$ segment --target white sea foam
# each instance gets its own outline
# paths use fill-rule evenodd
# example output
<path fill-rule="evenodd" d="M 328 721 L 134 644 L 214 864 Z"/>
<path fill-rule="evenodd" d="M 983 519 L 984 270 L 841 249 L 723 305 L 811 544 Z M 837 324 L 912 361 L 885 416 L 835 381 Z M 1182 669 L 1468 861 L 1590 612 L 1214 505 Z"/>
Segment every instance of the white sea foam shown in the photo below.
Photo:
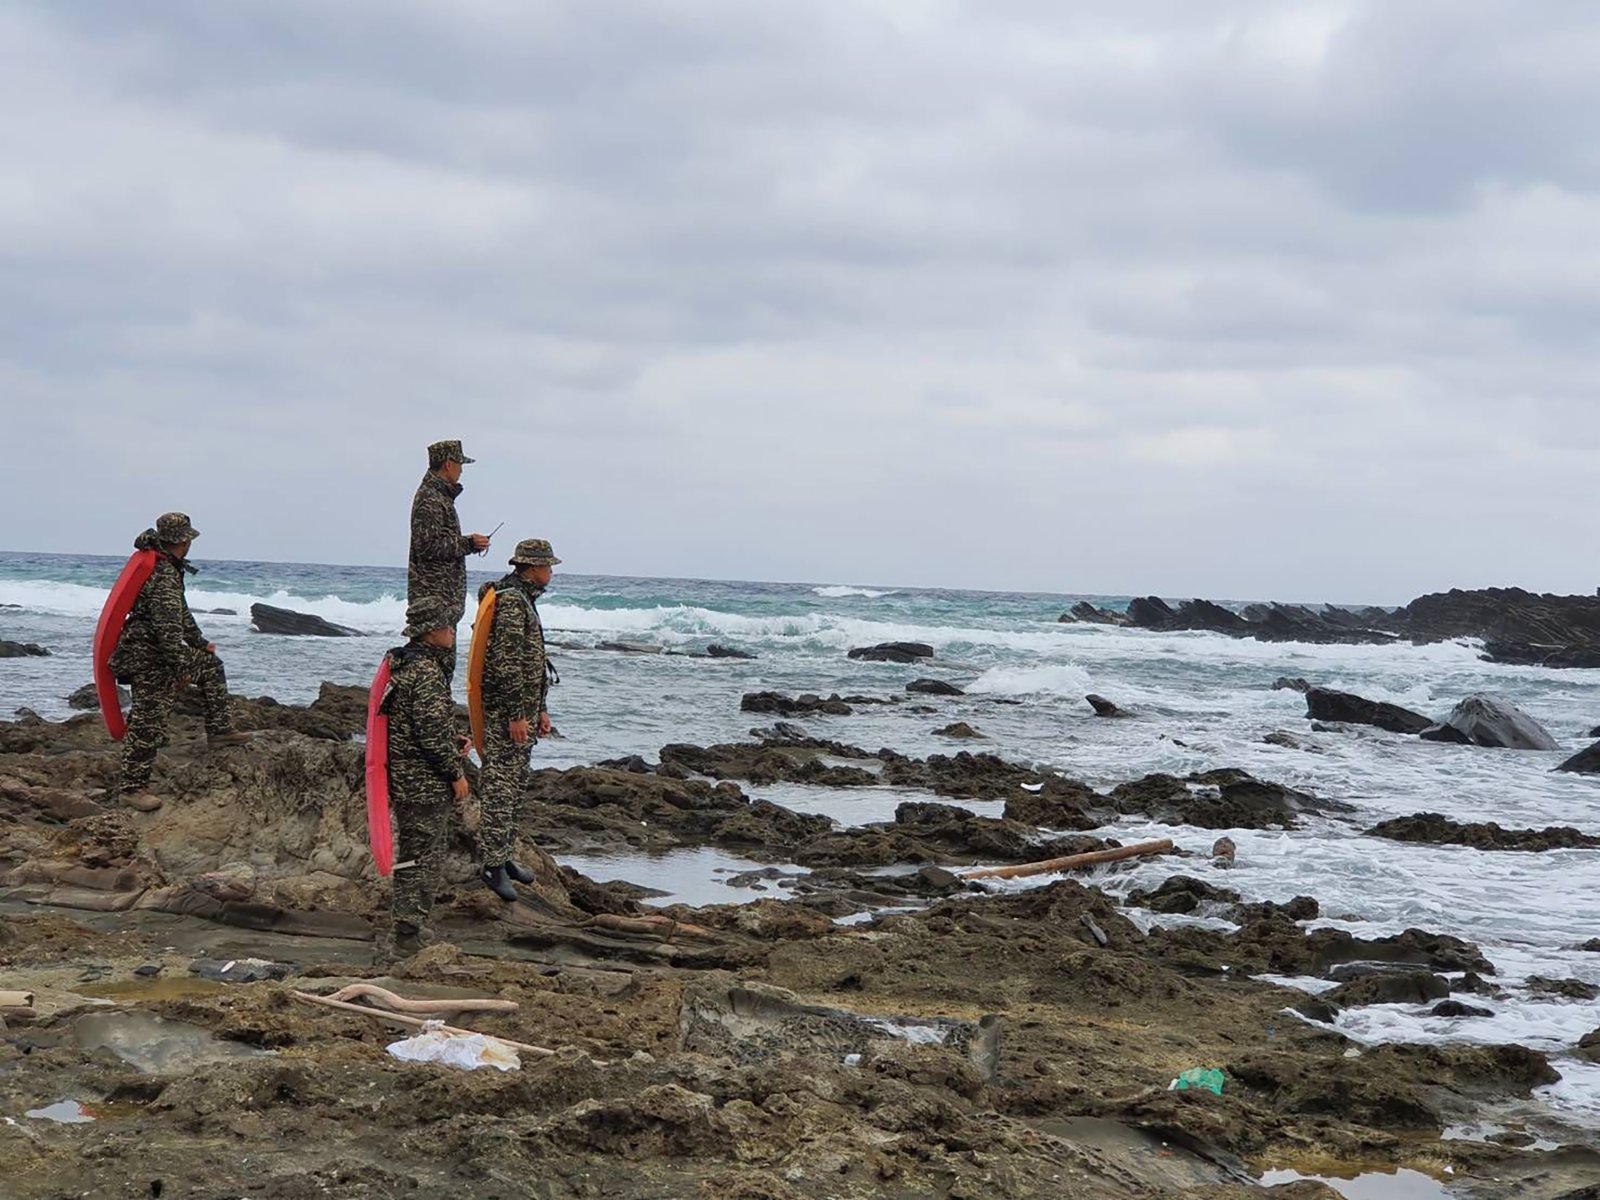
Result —
<path fill-rule="evenodd" d="M 964 687 L 969 694 L 1005 696 L 1051 695 L 1067 696 L 1080 699 L 1093 688 L 1091 676 L 1082 668 L 1071 663 L 1026 667 L 993 667 Z"/>
<path fill-rule="evenodd" d="M 875 599 L 897 594 L 892 591 L 876 590 L 861 587 L 844 585 L 815 586 L 812 590 L 815 595 L 824 598 L 840 599 L 845 598 L 862 598 Z"/>

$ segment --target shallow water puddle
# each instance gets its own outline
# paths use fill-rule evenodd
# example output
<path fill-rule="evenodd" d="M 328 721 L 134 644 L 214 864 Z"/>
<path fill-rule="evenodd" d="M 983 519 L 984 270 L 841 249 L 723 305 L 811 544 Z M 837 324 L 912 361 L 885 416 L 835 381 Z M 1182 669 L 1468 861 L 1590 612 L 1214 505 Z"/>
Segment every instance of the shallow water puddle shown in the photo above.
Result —
<path fill-rule="evenodd" d="M 762 897 L 763 893 L 728 885 L 727 877 L 765 869 L 771 865 L 735 856 L 714 848 L 704 847 L 651 854 L 636 852 L 556 855 L 557 861 L 599 881 L 621 880 L 657 890 L 664 895 L 650 899 L 653 904 L 684 903 L 696 905 L 749 903 Z M 799 873 L 802 869 L 791 864 L 780 867 L 784 872 Z"/>
<path fill-rule="evenodd" d="M 1260 1181 L 1264 1187 L 1302 1181 L 1322 1182 L 1349 1200 L 1450 1200 L 1451 1194 L 1438 1182 L 1425 1174 L 1407 1169 L 1400 1169 L 1390 1172 L 1367 1172 L 1348 1179 L 1302 1174 L 1291 1169 L 1267 1172 Z"/>
<path fill-rule="evenodd" d="M 199 1066 L 234 1059 L 266 1056 L 266 1052 L 236 1043 L 219 1040 L 201 1027 L 164 1019 L 144 1012 L 89 1013 L 73 1023 L 73 1033 L 84 1050 L 106 1049 L 136 1069 L 152 1075 L 187 1071 Z"/>
<path fill-rule="evenodd" d="M 225 989 L 223 984 L 193 977 L 176 976 L 169 978 L 123 980 L 97 984 L 80 985 L 74 990 L 85 997 L 125 1001 L 159 1001 L 173 999 L 186 999 L 214 994 Z"/>
<path fill-rule="evenodd" d="M 81 1124 L 92 1123 L 98 1118 L 76 1100 L 64 1100 L 42 1108 L 27 1111 L 24 1116 L 31 1119 L 42 1120 L 63 1124 Z"/>

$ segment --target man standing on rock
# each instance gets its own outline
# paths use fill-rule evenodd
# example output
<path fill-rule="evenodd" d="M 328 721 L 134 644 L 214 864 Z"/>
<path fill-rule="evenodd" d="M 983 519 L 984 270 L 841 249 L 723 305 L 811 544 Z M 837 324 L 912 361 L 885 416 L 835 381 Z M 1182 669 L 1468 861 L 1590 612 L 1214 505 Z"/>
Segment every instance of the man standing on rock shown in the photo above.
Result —
<path fill-rule="evenodd" d="M 199 686 L 204 703 L 208 747 L 214 748 L 247 744 L 251 736 L 231 729 L 225 670 L 214 645 L 206 641 L 186 602 L 185 578 L 197 569 L 186 561 L 193 539 L 199 536 L 185 513 L 166 513 L 135 539 L 135 549 L 156 551 L 156 566 L 134 602 L 109 665 L 116 679 L 131 686 L 132 706 L 123 748 L 120 790 L 124 805 L 146 813 L 160 808 L 163 800 L 148 790 L 158 750 L 167 743 L 167 729 L 179 690 L 190 680 Z"/>
<path fill-rule="evenodd" d="M 411 514 L 408 572 L 408 605 L 430 595 L 447 601 L 452 627 L 459 623 L 466 606 L 466 555 L 487 550 L 491 539 L 477 532 L 463 536 L 454 502 L 463 489 L 460 481 L 463 465 L 476 461 L 464 455 L 460 440 L 437 441 L 428 447 L 429 468 L 415 494 Z M 445 668 L 447 680 L 454 674 L 455 658 L 453 644 Z"/>
<path fill-rule="evenodd" d="M 411 955 L 428 943 L 427 923 L 442 876 L 453 802 L 466 800 L 469 788 L 462 764 L 463 742 L 457 737 L 455 712 L 445 666 L 454 660 L 455 620 L 448 602 L 439 596 L 424 596 L 407 607 L 407 645 L 389 652 L 390 682 L 381 704 L 389 722 L 389 771 L 390 803 L 397 829 L 397 863 L 394 873 L 390 929 L 379 945 L 386 953 Z"/>
<path fill-rule="evenodd" d="M 480 598 L 491 585 L 498 593 L 483 668 L 484 748 L 481 780 L 482 808 L 478 845 L 482 882 L 507 903 L 519 899 L 513 883 L 532 884 L 537 876 L 513 860 L 515 844 L 529 782 L 532 743 L 550 733 L 551 725 L 546 703 L 551 674 L 537 602 L 552 580 L 553 567 L 561 562 L 546 539 L 527 539 L 519 542 L 509 562 L 513 572 L 480 590 Z"/>

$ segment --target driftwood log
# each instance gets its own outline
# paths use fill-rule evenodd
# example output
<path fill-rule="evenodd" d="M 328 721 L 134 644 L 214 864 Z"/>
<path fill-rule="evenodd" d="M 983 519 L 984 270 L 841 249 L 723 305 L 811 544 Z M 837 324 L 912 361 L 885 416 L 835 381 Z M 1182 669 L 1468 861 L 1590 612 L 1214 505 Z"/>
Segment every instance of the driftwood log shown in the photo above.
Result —
<path fill-rule="evenodd" d="M 393 1012 L 299 991 L 292 991 L 291 995 L 297 1000 L 392 1023 L 415 1029 L 421 1029 L 430 1023 L 430 1019 Z M 520 1042 L 490 1034 L 481 1034 L 518 1050 L 544 1057 L 553 1056 L 556 1052 L 551 1049 Z M 441 1024 L 440 1031 L 453 1036 L 472 1036 L 478 1032 Z"/>
<path fill-rule="evenodd" d="M 374 1005 L 393 1012 L 437 1018 L 450 1014 L 474 1012 L 505 1014 L 518 1012 L 520 1006 L 515 1001 L 481 998 L 453 998 L 422 1000 L 409 999 L 376 985 L 356 982 L 336 992 L 327 999 L 352 1003 L 361 999 L 372 1001 Z"/>
<path fill-rule="evenodd" d="M 959 877 L 964 880 L 1009 879 L 1068 871 L 1132 858 L 1168 854 L 1175 848 L 1170 838 L 1157 841 L 1062 857 L 1044 861 L 981 869 L 964 872 Z"/>

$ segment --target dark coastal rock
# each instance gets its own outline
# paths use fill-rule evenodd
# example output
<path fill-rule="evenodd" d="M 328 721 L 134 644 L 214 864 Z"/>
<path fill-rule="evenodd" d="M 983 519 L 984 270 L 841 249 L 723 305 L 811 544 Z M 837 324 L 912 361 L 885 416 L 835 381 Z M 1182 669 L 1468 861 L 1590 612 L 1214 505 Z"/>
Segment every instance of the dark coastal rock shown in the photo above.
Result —
<path fill-rule="evenodd" d="M 1311 690 L 1312 686 L 1306 679 L 1298 677 L 1279 677 L 1272 685 L 1273 690 L 1292 690 L 1305 695 Z"/>
<path fill-rule="evenodd" d="M 1143 815 L 1164 823 L 1186 824 L 1209 829 L 1233 829 L 1296 828 L 1301 813 L 1325 811 L 1337 807 L 1306 793 L 1257 779 L 1243 771 L 1227 769 L 1194 774 L 1185 779 L 1159 773 L 1116 786 L 1109 795 L 1117 812 L 1127 815 Z"/>
<path fill-rule="evenodd" d="M 1600 741 L 1572 756 L 1557 767 L 1557 771 L 1573 773 L 1600 774 Z"/>
<path fill-rule="evenodd" d="M 237 610 L 229 608 L 215 608 L 210 610 L 206 610 L 209 615 L 238 616 Z"/>
<path fill-rule="evenodd" d="M 956 722 L 934 731 L 935 735 L 956 739 L 982 739 L 986 736 L 974 727 L 964 722 Z"/>
<path fill-rule="evenodd" d="M 1600 987 L 1573 978 L 1557 979 L 1539 976 L 1531 976 L 1526 982 L 1530 990 L 1544 995 L 1581 1002 L 1589 1002 L 1600 998 Z"/>
<path fill-rule="evenodd" d="M 1246 922 L 1235 934 L 1192 928 L 1158 929 L 1149 935 L 1153 952 L 1184 967 L 1218 971 L 1310 975 L 1346 982 L 1370 974 L 1409 970 L 1439 973 L 1470 971 L 1493 977 L 1496 969 L 1475 945 L 1453 936 L 1412 929 L 1398 935 L 1379 938 L 1359 938 L 1344 930 L 1324 929 L 1306 930 L 1282 919 Z"/>
<path fill-rule="evenodd" d="M 296 636 L 340 637 L 359 636 L 358 631 L 337 625 L 313 614 L 305 614 L 260 603 L 251 605 L 251 621 L 256 631 L 265 634 Z"/>
<path fill-rule="evenodd" d="M 595 646 L 596 650 L 639 655 L 656 655 L 664 653 L 664 647 L 656 644 L 616 640 L 601 641 Z"/>
<path fill-rule="evenodd" d="M 1065 623 L 1077 622 L 1117 626 L 1126 626 L 1132 623 L 1127 614 L 1097 607 L 1087 601 L 1079 601 L 1068 613 L 1061 616 L 1059 620 Z"/>
<path fill-rule="evenodd" d="M 847 653 L 847 657 L 853 660 L 874 662 L 913 663 L 922 658 L 930 658 L 934 656 L 934 649 L 926 644 L 906 642 L 891 642 L 868 647 L 851 648 Z"/>
<path fill-rule="evenodd" d="M 1534 594 L 1518 588 L 1490 588 L 1469 591 L 1458 589 L 1419 597 L 1395 615 L 1401 628 L 1412 637 L 1439 640 L 1467 637 L 1483 638 L 1487 644 L 1498 643 L 1531 647 L 1600 647 L 1600 596 L 1563 596 Z"/>
<path fill-rule="evenodd" d="M 1477 694 L 1465 697 L 1441 724 L 1458 733 L 1471 743 L 1480 747 L 1537 750 L 1545 751 L 1558 749 L 1559 745 L 1546 729 L 1534 719 L 1507 701 L 1493 696 Z M 1421 736 L 1428 737 L 1433 730 L 1424 730 Z"/>
<path fill-rule="evenodd" d="M 1036 791 L 1023 789 L 1006 800 L 1003 814 L 1009 819 L 1043 828 L 1072 829 L 1082 830 L 1095 828 L 1100 822 L 1091 810 L 1106 802 L 1104 798 L 1084 784 L 1069 779 L 1053 777 Z"/>
<path fill-rule="evenodd" d="M 1473 745 L 1471 737 L 1456 726 L 1446 723 L 1440 723 L 1431 726 L 1423 731 L 1418 735 L 1420 739 L 1433 742 L 1461 745 Z"/>
<path fill-rule="evenodd" d="M 1511 665 L 1525 665 L 1559 669 L 1600 669 L 1600 644 L 1554 645 L 1507 641 L 1485 641 L 1483 658 L 1487 661 Z"/>
<path fill-rule="evenodd" d="M 99 708 L 98 692 L 93 682 L 81 686 L 67 697 L 67 706 L 75 711 L 93 711 Z M 118 685 L 117 689 L 120 705 L 125 708 L 131 704 L 131 693 L 126 687 Z"/>
<path fill-rule="evenodd" d="M 1443 1000 L 1430 1011 L 1430 1015 L 1437 1017 L 1456 1018 L 1475 1018 L 1490 1017 L 1494 1015 L 1493 1010 L 1467 1004 L 1463 1002 L 1454 1000 Z"/>
<path fill-rule="evenodd" d="M 1131 906 L 1142 907 L 1161 914 L 1187 914 L 1195 912 L 1204 904 L 1234 904 L 1242 900 L 1238 892 L 1214 886 L 1192 877 L 1178 875 L 1169 877 L 1154 889 L 1140 889 L 1129 893 L 1125 902 Z"/>
<path fill-rule="evenodd" d="M 962 688 L 942 680 L 930 679 L 919 679 L 907 684 L 905 690 L 909 693 L 942 696 L 960 696 L 965 694 Z"/>
<path fill-rule="evenodd" d="M 1133 598 L 1128 607 L 1127 614 L 1132 625 L 1146 629 L 1169 629 L 1175 626 L 1177 615 L 1171 607 L 1158 597 Z"/>
<path fill-rule="evenodd" d="M 1373 1004 L 1419 1004 L 1446 999 L 1450 993 L 1449 983 L 1443 976 L 1424 971 L 1405 971 L 1366 976 L 1341 985 L 1322 996 L 1327 1002 L 1343 1007 Z"/>
<path fill-rule="evenodd" d="M 1466 846 L 1481 850 L 1538 852 L 1555 849 L 1600 848 L 1600 836 L 1586 834 L 1573 827 L 1547 827 L 1542 830 L 1507 830 L 1492 822 L 1464 824 L 1437 813 L 1419 813 L 1384 821 L 1366 831 L 1368 835 L 1403 842 Z"/>
<path fill-rule="evenodd" d="M 1570 948 L 1575 951 L 1590 953 L 1600 953 L 1600 938 L 1594 938 Z"/>
<path fill-rule="evenodd" d="M 708 657 L 718 659 L 753 660 L 757 658 L 755 654 L 735 648 L 713 643 L 708 646 L 706 652 Z"/>
<path fill-rule="evenodd" d="M 810 693 L 792 698 L 780 693 L 768 691 L 744 694 L 741 701 L 741 711 L 762 714 L 770 714 L 786 717 L 817 715 L 842 716 L 849 715 L 855 710 L 836 694 L 824 699 Z"/>
<path fill-rule="evenodd" d="M 250 698 L 239 696 L 231 697 L 230 708 L 236 725 L 242 730 L 253 731 L 276 729 L 293 731 L 310 737 L 334 741 L 347 741 L 366 730 L 369 693 L 368 687 L 325 682 L 320 685 L 318 697 L 308 706 L 284 704 L 269 696 Z M 203 716 L 204 708 L 201 697 L 192 690 L 181 695 L 176 706 L 177 711 L 192 716 Z"/>
<path fill-rule="evenodd" d="M 1387 702 L 1376 702 L 1351 694 L 1313 686 L 1306 694 L 1309 718 L 1320 721 L 1372 725 L 1391 732 L 1417 735 L 1434 724 L 1430 718 Z"/>
<path fill-rule="evenodd" d="M 1125 718 L 1134 715 L 1129 712 L 1120 708 L 1117 704 L 1101 696 L 1094 694 L 1090 694 L 1085 697 L 1097 717 L 1106 718 Z"/>
<path fill-rule="evenodd" d="M 44 647 L 33 643 L 21 643 L 0 639 L 0 659 L 7 658 L 50 656 L 51 652 Z"/>

